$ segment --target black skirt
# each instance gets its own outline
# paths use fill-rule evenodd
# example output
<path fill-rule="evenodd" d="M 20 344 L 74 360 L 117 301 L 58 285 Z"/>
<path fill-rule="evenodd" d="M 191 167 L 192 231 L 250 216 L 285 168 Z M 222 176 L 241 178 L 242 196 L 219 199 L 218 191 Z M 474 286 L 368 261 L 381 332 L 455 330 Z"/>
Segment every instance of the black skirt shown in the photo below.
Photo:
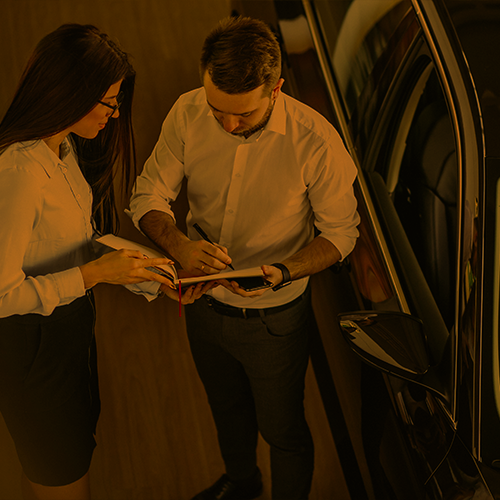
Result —
<path fill-rule="evenodd" d="M 86 295 L 67 305 L 56 308 L 49 317 L 36 314 L 16 315 L 0 319 L 0 409 L 13 440 L 24 472 L 32 482 L 49 486 L 60 486 L 72 483 L 85 475 L 89 468 L 92 454 L 96 444 L 94 436 L 100 409 L 97 370 L 97 358 L 94 331 L 95 313 L 92 293 Z"/>

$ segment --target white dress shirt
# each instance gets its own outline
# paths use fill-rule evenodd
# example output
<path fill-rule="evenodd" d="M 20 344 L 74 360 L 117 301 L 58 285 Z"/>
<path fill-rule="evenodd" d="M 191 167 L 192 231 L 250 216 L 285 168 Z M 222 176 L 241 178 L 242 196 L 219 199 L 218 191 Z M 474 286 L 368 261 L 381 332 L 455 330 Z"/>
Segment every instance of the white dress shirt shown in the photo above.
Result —
<path fill-rule="evenodd" d="M 93 230 L 91 224 L 92 196 L 90 188 L 83 176 L 67 140 L 62 145 L 62 160 L 42 140 L 11 145 L 0 157 L 0 318 L 16 314 L 38 313 L 47 316 L 58 306 L 67 304 L 85 294 L 83 279 L 78 267 L 93 258 L 92 239 Z"/>
<path fill-rule="evenodd" d="M 162 126 L 160 137 L 135 186 L 129 212 L 138 228 L 141 217 L 151 210 L 163 211 L 174 217 L 170 204 L 178 196 L 183 178 L 187 177 L 189 210 L 187 219 L 188 235 L 192 240 L 201 239 L 192 226 L 197 221 L 211 240 L 227 248 L 235 270 L 283 261 L 314 239 L 314 224 L 322 236 L 334 244 L 345 258 L 353 249 L 358 233 L 356 227 L 359 222 L 352 186 L 357 171 L 338 134 L 329 122 L 311 108 L 280 92 L 269 122 L 265 128 L 247 139 L 227 133 L 216 120 L 207 104 L 204 88 L 200 88 L 181 96 L 170 111 Z M 233 306 L 252 308 L 271 307 L 289 302 L 302 293 L 307 285 L 306 277 L 276 292 L 268 291 L 258 298 L 242 298 L 221 287 L 212 290 L 214 297 Z"/>

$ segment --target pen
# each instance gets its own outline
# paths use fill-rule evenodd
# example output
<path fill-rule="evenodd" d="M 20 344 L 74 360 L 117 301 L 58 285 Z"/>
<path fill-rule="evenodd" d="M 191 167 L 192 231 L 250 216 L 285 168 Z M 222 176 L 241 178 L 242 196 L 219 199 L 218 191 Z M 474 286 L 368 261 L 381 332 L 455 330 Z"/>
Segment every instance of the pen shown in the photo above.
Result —
<path fill-rule="evenodd" d="M 198 224 L 199 223 L 194 223 L 193 227 L 200 235 L 204 240 L 211 244 L 215 246 L 213 242 L 209 239 L 207 235 L 203 230 Z M 233 270 L 234 270 L 234 267 L 230 264 L 228 264 L 229 267 Z"/>

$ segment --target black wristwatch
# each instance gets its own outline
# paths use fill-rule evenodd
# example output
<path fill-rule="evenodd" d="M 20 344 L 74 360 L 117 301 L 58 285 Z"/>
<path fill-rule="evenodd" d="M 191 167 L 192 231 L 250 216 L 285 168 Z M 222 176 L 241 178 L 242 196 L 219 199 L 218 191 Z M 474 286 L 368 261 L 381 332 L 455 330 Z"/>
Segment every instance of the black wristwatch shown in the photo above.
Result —
<path fill-rule="evenodd" d="M 290 284 L 291 284 L 291 280 L 290 273 L 288 269 L 284 264 L 279 263 L 275 263 L 271 265 L 281 270 L 283 275 L 283 279 L 282 282 L 272 288 L 274 290 L 272 291 L 277 291 L 282 288 Z"/>

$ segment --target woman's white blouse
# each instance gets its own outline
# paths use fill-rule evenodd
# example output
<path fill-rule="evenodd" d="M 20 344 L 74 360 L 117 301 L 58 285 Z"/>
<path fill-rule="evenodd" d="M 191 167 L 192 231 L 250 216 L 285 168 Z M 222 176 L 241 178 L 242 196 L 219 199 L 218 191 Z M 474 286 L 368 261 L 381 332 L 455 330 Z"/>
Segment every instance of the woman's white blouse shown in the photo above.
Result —
<path fill-rule="evenodd" d="M 81 172 L 72 149 L 66 140 L 61 147 L 61 160 L 42 140 L 11 145 L 0 157 L 0 317 L 21 314 L 36 313 L 49 316 L 56 306 L 64 305 L 85 294 L 84 284 L 79 266 L 95 258 L 92 241 L 93 230 L 91 224 L 92 192 Z"/>

